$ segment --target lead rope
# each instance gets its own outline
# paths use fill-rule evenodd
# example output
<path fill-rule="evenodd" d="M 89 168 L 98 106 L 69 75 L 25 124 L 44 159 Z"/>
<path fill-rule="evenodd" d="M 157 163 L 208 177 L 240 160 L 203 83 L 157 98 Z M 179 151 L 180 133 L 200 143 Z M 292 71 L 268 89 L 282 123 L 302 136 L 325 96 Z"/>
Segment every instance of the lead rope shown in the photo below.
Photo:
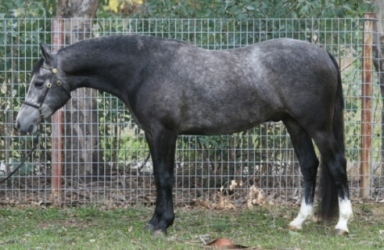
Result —
<path fill-rule="evenodd" d="M 4 183 L 6 181 L 18 171 L 25 162 L 33 153 L 36 149 L 39 143 L 39 141 L 40 133 L 38 133 L 36 137 L 33 140 L 34 145 L 32 149 L 31 149 L 23 160 L 7 177 L 0 181 L 0 184 Z M 49 83 L 48 82 L 46 90 L 43 96 L 43 101 L 38 105 L 35 104 L 30 102 L 24 101 L 24 104 L 35 108 L 39 110 L 39 112 L 41 119 L 44 119 L 44 117 L 41 111 L 41 108 L 46 96 L 52 85 L 53 84 Z M 58 71 L 55 69 L 51 70 L 55 73 Z M 58 84 L 60 87 L 61 85 L 60 83 L 60 85 Z"/>
<path fill-rule="evenodd" d="M 36 137 L 34 139 L 34 145 L 27 155 L 19 165 L 4 179 L 0 181 L 0 185 L 1 184 L 9 179 L 12 175 L 16 173 L 25 162 L 32 154 L 36 149 L 39 143 L 39 141 L 40 133 L 38 133 Z M 43 120 L 45 118 L 44 117 L 41 111 L 41 108 L 46 96 L 47 95 L 49 90 L 51 89 L 52 85 L 53 84 L 49 83 L 48 82 L 46 90 L 43 96 L 42 102 L 38 105 L 25 101 L 23 103 L 27 105 L 35 108 L 39 110 L 40 115 Z M 56 82 L 57 86 L 61 88 L 66 94 L 68 96 L 71 98 L 71 95 L 69 91 L 64 88 L 60 80 L 56 80 L 58 81 Z M 53 74 L 57 74 L 58 70 L 55 68 L 50 68 L 45 66 L 41 66 L 51 71 Z"/>
<path fill-rule="evenodd" d="M 7 177 L 0 181 L 0 184 L 4 183 L 6 181 L 16 173 L 21 167 L 25 162 L 33 153 L 36 149 L 39 144 L 39 140 L 40 134 L 39 132 L 36 137 L 33 140 L 34 145 L 33 147 L 24 158 L 22 162 L 10 173 Z"/>

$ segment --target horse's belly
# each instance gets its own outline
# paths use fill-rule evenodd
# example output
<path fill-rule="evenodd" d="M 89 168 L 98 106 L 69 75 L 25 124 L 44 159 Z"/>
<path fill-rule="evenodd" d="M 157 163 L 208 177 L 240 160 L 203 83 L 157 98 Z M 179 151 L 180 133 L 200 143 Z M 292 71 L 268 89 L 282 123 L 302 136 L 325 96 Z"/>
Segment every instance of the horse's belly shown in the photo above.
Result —
<path fill-rule="evenodd" d="M 260 112 L 256 114 L 253 112 L 246 112 L 239 112 L 229 113 L 226 112 L 222 113 L 216 113 L 211 115 L 199 116 L 196 117 L 188 123 L 184 124 L 185 128 L 182 130 L 182 134 L 209 135 L 214 135 L 229 134 L 243 131 L 254 127 L 264 122 L 271 121 L 276 121 L 281 120 L 284 114 L 277 112 Z"/>

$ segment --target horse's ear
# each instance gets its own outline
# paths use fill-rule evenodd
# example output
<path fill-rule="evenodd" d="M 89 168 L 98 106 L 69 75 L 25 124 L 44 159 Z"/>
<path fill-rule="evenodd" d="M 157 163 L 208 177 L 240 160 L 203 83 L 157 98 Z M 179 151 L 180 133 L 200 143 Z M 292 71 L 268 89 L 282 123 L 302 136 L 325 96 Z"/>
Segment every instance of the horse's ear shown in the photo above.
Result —
<path fill-rule="evenodd" d="M 42 56 L 44 60 L 45 64 L 49 65 L 53 65 L 53 57 L 51 53 L 50 53 L 48 48 L 46 44 L 42 43 L 41 42 L 40 47 Z"/>

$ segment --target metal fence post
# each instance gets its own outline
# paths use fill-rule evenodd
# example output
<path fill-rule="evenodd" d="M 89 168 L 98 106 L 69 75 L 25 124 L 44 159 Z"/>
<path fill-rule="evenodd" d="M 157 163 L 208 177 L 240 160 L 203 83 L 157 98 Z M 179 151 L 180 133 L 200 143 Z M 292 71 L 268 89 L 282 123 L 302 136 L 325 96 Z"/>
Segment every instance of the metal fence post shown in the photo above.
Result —
<path fill-rule="evenodd" d="M 361 124 L 361 150 L 360 173 L 360 194 L 361 198 L 368 198 L 370 194 L 371 176 L 371 168 L 372 130 L 372 91 L 372 69 L 373 71 L 372 59 L 373 25 L 375 17 L 375 13 L 364 13 L 363 52 L 363 63 L 362 86 L 362 101 Z"/>

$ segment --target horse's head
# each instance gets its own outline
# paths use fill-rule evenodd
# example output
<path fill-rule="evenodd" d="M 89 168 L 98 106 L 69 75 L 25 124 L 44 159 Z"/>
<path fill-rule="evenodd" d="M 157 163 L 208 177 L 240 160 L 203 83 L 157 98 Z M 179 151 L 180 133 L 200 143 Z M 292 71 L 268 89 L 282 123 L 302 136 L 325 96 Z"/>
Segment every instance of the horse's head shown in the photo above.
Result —
<path fill-rule="evenodd" d="M 16 119 L 17 127 L 22 134 L 34 134 L 37 130 L 39 124 L 46 118 L 50 116 L 70 99 L 70 92 L 71 90 L 69 84 L 65 82 L 65 75 L 57 65 L 57 60 L 54 55 L 50 54 L 46 46 L 42 44 L 41 47 L 42 57 L 35 66 L 32 72 L 32 76 L 28 92 L 24 102 L 20 109 Z"/>

